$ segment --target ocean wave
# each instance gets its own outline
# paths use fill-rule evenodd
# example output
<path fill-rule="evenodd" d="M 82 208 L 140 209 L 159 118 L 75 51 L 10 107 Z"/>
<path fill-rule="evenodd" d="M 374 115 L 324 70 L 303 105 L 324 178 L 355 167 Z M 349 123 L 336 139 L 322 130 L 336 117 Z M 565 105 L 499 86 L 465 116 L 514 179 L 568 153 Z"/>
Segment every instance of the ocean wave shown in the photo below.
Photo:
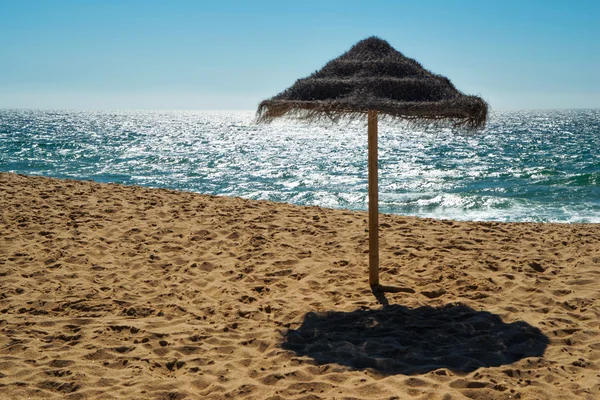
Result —
<path fill-rule="evenodd" d="M 0 171 L 161 187 L 218 195 L 225 195 L 356 210 L 366 210 L 368 185 L 366 124 L 358 122 L 336 125 L 308 125 L 298 122 L 280 121 L 270 125 L 255 125 L 253 112 L 88 112 L 0 110 Z M 567 110 L 562 111 L 524 111 L 493 113 L 486 129 L 476 134 L 450 129 L 414 129 L 405 124 L 382 122 L 379 128 L 380 212 L 464 220 L 585 222 L 600 222 L 600 110 Z"/>

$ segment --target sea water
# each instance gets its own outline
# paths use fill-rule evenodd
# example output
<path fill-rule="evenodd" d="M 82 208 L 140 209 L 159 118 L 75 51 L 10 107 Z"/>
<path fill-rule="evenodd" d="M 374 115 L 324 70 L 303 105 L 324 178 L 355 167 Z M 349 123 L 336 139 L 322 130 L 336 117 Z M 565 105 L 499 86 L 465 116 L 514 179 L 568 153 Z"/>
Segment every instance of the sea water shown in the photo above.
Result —
<path fill-rule="evenodd" d="M 254 113 L 249 111 L 64 111 L 0 110 L 0 171 L 44 176 L 166 188 L 210 194 L 366 211 L 368 198 L 367 141 L 367 121 L 313 124 L 290 121 L 280 121 L 266 125 L 254 123 Z M 379 180 L 380 212 L 446 219 L 468 220 L 575 222 L 600 222 L 600 110 L 493 111 L 485 129 L 475 132 L 449 128 L 417 127 L 393 121 L 379 121 Z"/>

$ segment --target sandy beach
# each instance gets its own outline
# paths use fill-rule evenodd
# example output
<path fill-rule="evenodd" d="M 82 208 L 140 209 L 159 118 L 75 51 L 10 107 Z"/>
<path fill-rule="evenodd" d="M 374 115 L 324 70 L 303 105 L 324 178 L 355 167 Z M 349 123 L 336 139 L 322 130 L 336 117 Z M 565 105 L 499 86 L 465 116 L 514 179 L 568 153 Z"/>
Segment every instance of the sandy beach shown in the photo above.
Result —
<path fill-rule="evenodd" d="M 596 224 L 552 224 L 443 221 L 391 215 L 380 215 L 381 283 L 398 287 L 398 292 L 375 296 L 367 284 L 367 213 L 308 207 L 163 190 L 0 173 L 0 397 L 4 399 L 349 399 L 600 399 L 600 226 Z"/>

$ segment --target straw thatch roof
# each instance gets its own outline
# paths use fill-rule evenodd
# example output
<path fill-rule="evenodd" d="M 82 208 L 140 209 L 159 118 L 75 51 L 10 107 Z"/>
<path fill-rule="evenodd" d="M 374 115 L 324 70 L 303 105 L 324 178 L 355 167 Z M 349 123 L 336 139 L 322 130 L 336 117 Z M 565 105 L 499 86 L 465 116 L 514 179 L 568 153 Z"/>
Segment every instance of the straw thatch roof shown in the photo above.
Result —
<path fill-rule="evenodd" d="M 370 110 L 376 110 L 384 116 L 409 120 L 416 122 L 428 122 L 443 120 L 449 120 L 455 125 L 473 128 L 484 126 L 487 116 L 487 103 L 479 97 L 466 95 L 457 90 L 448 78 L 432 73 L 424 68 L 416 61 L 405 56 L 390 46 L 388 42 L 376 37 L 370 37 L 357 43 L 346 53 L 328 63 L 320 70 L 305 78 L 297 80 L 292 86 L 281 93 L 260 103 L 256 118 L 260 122 L 268 122 L 278 117 L 286 116 L 311 120 L 325 118 L 336 119 L 340 117 L 358 118 Z"/>

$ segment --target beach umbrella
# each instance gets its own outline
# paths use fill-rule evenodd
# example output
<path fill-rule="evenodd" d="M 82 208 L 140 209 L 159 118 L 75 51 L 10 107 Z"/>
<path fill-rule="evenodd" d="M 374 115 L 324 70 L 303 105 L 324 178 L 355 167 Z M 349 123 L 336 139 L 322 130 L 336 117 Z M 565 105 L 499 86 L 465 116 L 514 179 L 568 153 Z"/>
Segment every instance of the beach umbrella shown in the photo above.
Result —
<path fill-rule="evenodd" d="M 383 39 L 371 37 L 356 43 L 349 51 L 330 61 L 320 70 L 305 78 L 299 79 L 290 87 L 279 94 L 260 103 L 257 112 L 257 122 L 269 122 L 280 117 L 289 117 L 311 121 L 326 119 L 335 121 L 341 118 L 352 120 L 367 117 L 368 132 L 369 230 L 369 284 L 375 288 L 379 287 L 378 189 L 377 123 L 378 116 L 406 120 L 416 123 L 446 123 L 463 128 L 478 128 L 484 126 L 487 118 L 487 104 L 481 98 L 464 94 L 457 90 L 448 78 L 433 73 L 423 68 L 418 62 L 403 55 Z"/>

